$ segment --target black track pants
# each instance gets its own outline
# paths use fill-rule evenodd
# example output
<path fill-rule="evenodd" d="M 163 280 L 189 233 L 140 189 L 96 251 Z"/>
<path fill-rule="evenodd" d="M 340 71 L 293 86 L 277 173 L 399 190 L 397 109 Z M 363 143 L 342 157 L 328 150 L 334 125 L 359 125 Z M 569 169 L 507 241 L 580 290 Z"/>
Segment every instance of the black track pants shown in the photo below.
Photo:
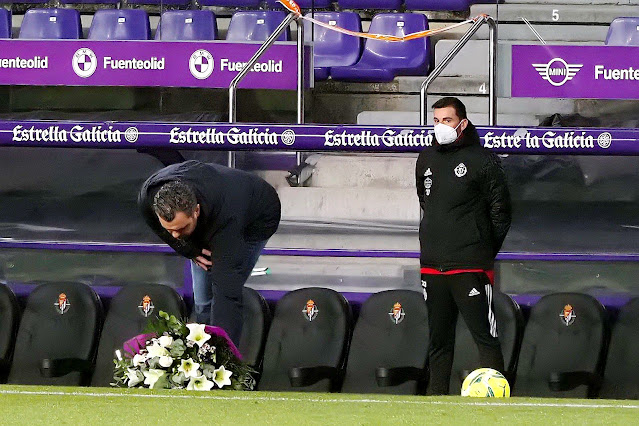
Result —
<path fill-rule="evenodd" d="M 428 310 L 430 342 L 429 351 L 429 364 L 430 376 L 428 393 L 434 395 L 446 395 L 449 391 L 449 384 L 454 354 L 455 333 L 458 311 L 462 315 L 478 347 L 482 367 L 492 368 L 504 372 L 504 362 L 497 334 L 497 327 L 494 314 L 492 298 L 492 286 L 484 273 L 461 273 L 449 275 L 436 275 L 422 274 L 422 286 Z"/>

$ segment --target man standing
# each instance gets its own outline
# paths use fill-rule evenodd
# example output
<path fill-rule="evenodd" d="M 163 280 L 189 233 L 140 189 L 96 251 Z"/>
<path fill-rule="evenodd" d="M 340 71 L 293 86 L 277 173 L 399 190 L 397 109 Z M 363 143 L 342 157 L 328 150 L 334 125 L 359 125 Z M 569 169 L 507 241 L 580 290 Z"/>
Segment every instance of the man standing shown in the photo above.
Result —
<path fill-rule="evenodd" d="M 242 297 L 243 287 L 269 238 L 274 234 L 279 225 L 281 210 L 280 200 L 274 188 L 265 181 L 250 173 L 214 164 L 195 161 L 185 161 L 162 169 L 147 179 L 139 194 L 138 201 L 143 217 L 152 230 L 178 253 L 192 260 L 193 289 L 197 322 L 223 327 L 235 344 L 239 345 L 242 328 Z"/>
<path fill-rule="evenodd" d="M 435 143 L 420 153 L 416 165 L 416 179 L 417 193 L 423 214 L 419 230 L 421 253 L 420 259 L 423 291 L 428 310 L 430 335 L 429 360 L 430 377 L 429 394 L 448 394 L 454 352 L 455 330 L 458 313 L 462 315 L 478 347 L 482 367 L 493 368 L 503 373 L 504 363 L 498 338 L 492 299 L 492 288 L 494 260 L 510 227 L 511 217 L 510 198 L 505 175 L 497 156 L 481 146 L 477 131 L 467 118 L 465 105 L 455 97 L 445 97 L 433 104 Z"/>

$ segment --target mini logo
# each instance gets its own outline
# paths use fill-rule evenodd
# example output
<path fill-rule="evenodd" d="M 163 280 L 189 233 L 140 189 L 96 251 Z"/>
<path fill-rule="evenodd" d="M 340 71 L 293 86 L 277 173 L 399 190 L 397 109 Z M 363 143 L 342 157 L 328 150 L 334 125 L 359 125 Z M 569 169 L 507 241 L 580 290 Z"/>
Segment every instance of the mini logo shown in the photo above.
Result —
<path fill-rule="evenodd" d="M 425 194 L 427 196 L 431 195 L 430 194 L 433 182 L 433 180 L 429 177 L 428 177 L 424 180 Z"/>
<path fill-rule="evenodd" d="M 401 304 L 397 301 L 393 306 L 393 307 L 389 313 L 390 318 L 393 323 L 397 325 L 403 321 L 405 316 L 405 313 L 403 309 Z"/>
<path fill-rule="evenodd" d="M 148 317 L 153 311 L 154 309 L 154 305 L 150 297 L 151 296 L 145 295 L 142 300 L 140 306 L 139 304 L 138 308 L 140 312 L 144 317 Z"/>
<path fill-rule="evenodd" d="M 562 86 L 568 81 L 572 80 L 577 73 L 583 66 L 583 64 L 567 64 L 562 58 L 554 58 L 546 64 L 532 64 L 532 65 L 543 79 L 547 81 L 554 86 Z"/>
<path fill-rule="evenodd" d="M 480 295 L 479 291 L 475 288 L 472 288 L 472 289 L 468 294 L 469 297 L 471 297 L 475 296 Z"/>
<path fill-rule="evenodd" d="M 430 176 L 433 174 L 434 173 L 432 173 L 430 168 L 427 168 L 427 169 L 424 174 L 425 177 Z"/>
<path fill-rule="evenodd" d="M 135 127 L 130 127 L 125 130 L 125 140 L 130 143 L 134 143 L 138 140 L 139 134 L 138 129 Z"/>
<path fill-rule="evenodd" d="M 458 178 L 460 178 L 466 175 L 467 171 L 467 169 L 464 163 L 460 163 L 454 170 L 455 174 Z"/>
<path fill-rule="evenodd" d="M 309 321 L 313 321 L 317 316 L 319 312 L 318 308 L 313 300 L 308 300 L 302 312 L 305 318 Z"/>
<path fill-rule="evenodd" d="M 60 295 L 59 293 L 58 300 L 53 304 L 57 307 L 55 311 L 62 315 L 68 311 L 71 305 L 65 293 L 61 293 Z"/>
<path fill-rule="evenodd" d="M 576 315 L 574 311 L 572 306 L 570 304 L 566 304 L 568 305 L 565 305 L 561 314 L 559 315 L 561 319 L 565 324 L 567 326 L 569 326 L 574 323 L 575 320 L 577 316 Z"/>
<path fill-rule="evenodd" d="M 79 77 L 86 78 L 90 77 L 96 71 L 97 67 L 97 58 L 95 54 L 91 49 L 87 48 L 80 48 L 74 53 L 72 61 L 72 66 L 74 71 Z"/>
<path fill-rule="evenodd" d="M 214 61 L 211 53 L 203 49 L 199 49 L 194 52 L 191 56 L 189 60 L 189 67 L 191 74 L 196 78 L 202 80 L 208 78 L 212 74 L 214 67 Z"/>
<path fill-rule="evenodd" d="M 597 141 L 598 145 L 603 149 L 607 149 L 611 146 L 612 138 L 611 134 L 608 132 L 603 132 L 598 136 Z"/>
<path fill-rule="evenodd" d="M 427 298 L 427 281 L 425 280 L 421 280 L 421 284 L 423 292 L 424 299 L 426 302 Z"/>
<path fill-rule="evenodd" d="M 286 129 L 281 135 L 281 139 L 283 144 L 289 146 L 293 145 L 295 141 L 296 136 L 293 130 L 289 129 Z"/>

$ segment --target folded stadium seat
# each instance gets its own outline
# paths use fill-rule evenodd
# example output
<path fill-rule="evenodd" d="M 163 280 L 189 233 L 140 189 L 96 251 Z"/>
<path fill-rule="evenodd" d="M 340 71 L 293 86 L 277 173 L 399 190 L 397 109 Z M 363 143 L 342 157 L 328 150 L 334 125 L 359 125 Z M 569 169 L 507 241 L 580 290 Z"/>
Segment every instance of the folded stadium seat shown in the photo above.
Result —
<path fill-rule="evenodd" d="M 16 298 L 12 290 L 4 284 L 0 284 L 0 383 L 4 383 L 8 374 L 11 362 L 19 320 L 20 312 Z"/>
<path fill-rule="evenodd" d="M 291 391 L 310 391 L 327 392 L 339 389 L 352 322 L 350 305 L 342 295 L 330 289 L 313 287 L 295 290 L 286 294 L 278 301 L 271 326 L 268 335 L 265 349 L 262 375 L 258 385 L 258 390 Z"/>
<path fill-rule="evenodd" d="M 99 331 L 102 320 L 102 306 L 99 298 L 92 288 L 82 283 L 48 283 L 37 286 L 28 297 L 25 310 L 22 317 L 18 331 L 13 359 L 7 383 L 16 384 L 26 384 L 71 386 L 86 385 L 90 379 L 97 346 Z"/>
<path fill-rule="evenodd" d="M 330 74 L 333 79 L 349 81 L 370 82 L 385 82 L 392 81 L 397 75 L 426 75 L 430 62 L 430 42 L 428 37 L 402 42 L 394 42 L 366 39 L 363 52 L 359 61 L 354 66 L 335 67 L 331 68 Z M 421 14 L 393 14 L 385 13 L 374 16 L 371 22 L 369 33 L 401 36 L 428 29 L 428 24 L 425 16 Z"/>
<path fill-rule="evenodd" d="M 185 10 L 183 11 L 175 10 L 164 12 L 158 25 L 155 37 L 156 40 L 215 40 L 218 34 L 215 14 L 208 10 Z"/>
<path fill-rule="evenodd" d="M 180 7 L 187 8 L 191 6 L 191 0 L 127 0 L 127 4 L 132 5 L 149 5 L 167 7 L 167 6 L 172 7 Z"/>
<path fill-rule="evenodd" d="M 516 368 L 523 331 L 523 316 L 519 305 L 509 296 L 496 290 L 493 294 L 494 311 L 498 329 L 498 335 L 504 359 L 505 371 L 502 372 L 508 380 L 510 384 L 514 384 L 514 375 Z M 479 362 L 479 353 L 476 345 L 464 320 L 460 315 L 457 322 L 455 344 L 455 353 L 449 389 L 451 395 L 459 395 L 461 391 L 461 385 L 466 376 L 476 369 L 483 367 Z"/>
<path fill-rule="evenodd" d="M 471 3 L 475 3 L 474 1 L 464 0 L 405 0 L 405 6 L 406 10 L 416 10 L 439 11 L 464 11 L 469 10 Z"/>
<path fill-rule="evenodd" d="M 78 11 L 74 9 L 59 9 L 30 9 L 24 15 L 19 34 L 19 38 L 24 39 L 80 39 L 82 34 L 80 15 Z"/>
<path fill-rule="evenodd" d="M 639 45 L 639 17 L 620 17 L 613 20 L 610 25 L 608 31 L 605 42 L 605 45 L 623 46 L 634 46 Z"/>
<path fill-rule="evenodd" d="M 95 12 L 88 34 L 88 39 L 103 40 L 146 40 L 150 39 L 150 26 L 148 14 L 144 9 L 102 9 Z"/>
<path fill-rule="evenodd" d="M 332 0 L 300 0 L 296 2 L 301 9 L 327 9 L 331 8 L 332 4 Z M 266 0 L 266 4 L 267 8 L 279 10 L 280 9 L 285 10 L 284 6 L 276 0 Z"/>
<path fill-rule="evenodd" d="M 329 75 L 329 68 L 335 66 L 349 66 L 355 64 L 360 57 L 362 44 L 361 39 L 331 30 L 311 23 L 305 20 L 304 22 L 305 30 L 305 39 L 310 42 L 313 36 L 314 43 L 313 48 L 314 72 L 315 80 L 326 80 Z M 361 31 L 361 20 L 359 14 L 352 12 L 315 12 L 313 18 L 319 21 L 354 31 Z"/>
<path fill-rule="evenodd" d="M 428 349 L 428 337 L 429 333 L 427 310 L 422 293 L 410 290 L 388 290 L 371 295 L 363 304 L 352 336 L 344 382 L 341 392 L 400 394 L 416 394 L 425 391 L 428 377 L 426 368 Z"/>
<path fill-rule="evenodd" d="M 609 333 L 608 321 L 604 307 L 592 296 L 576 293 L 558 293 L 545 296 L 534 305 L 524 332 L 514 387 L 512 394 L 516 396 L 557 397 L 582 398 L 594 396 L 600 383 L 605 350 Z"/>
<path fill-rule="evenodd" d="M 203 6 L 225 7 L 242 8 L 256 8 L 256 9 L 260 6 L 261 0 L 200 0 L 199 3 Z"/>
<path fill-rule="evenodd" d="M 101 7 L 104 5 L 108 5 L 111 7 L 116 7 L 120 4 L 120 0 L 59 0 L 60 4 L 67 5 L 96 5 L 96 7 Z M 43 0 L 38 0 L 41 1 Z"/>
<path fill-rule="evenodd" d="M 399 10 L 402 5 L 402 0 L 337 0 L 338 4 L 341 9 L 358 9 L 381 10 L 383 9 L 388 10 Z"/>
<path fill-rule="evenodd" d="M 243 357 L 243 361 L 252 366 L 258 371 L 261 367 L 266 339 L 271 319 L 270 310 L 267 303 L 260 293 L 253 289 L 245 286 L 243 292 L 243 323 L 242 334 L 240 339 L 239 350 Z"/>
<path fill-rule="evenodd" d="M 226 41 L 265 41 L 274 31 L 281 22 L 286 18 L 287 14 L 282 11 L 272 11 L 263 10 L 259 11 L 238 11 L 232 16 L 227 33 Z M 290 27 L 278 37 L 277 41 L 286 41 L 290 40 Z"/>
<path fill-rule="evenodd" d="M 599 397 L 617 399 L 639 399 L 639 359 L 637 355 L 639 351 L 639 298 L 634 298 L 630 302 L 620 309 L 618 318 L 614 325 L 608 351 L 603 383 L 599 393 Z"/>
<path fill-rule="evenodd" d="M 8 9 L 0 8 L 0 39 L 4 39 L 11 38 L 12 34 L 12 22 L 11 13 Z"/>
<path fill-rule="evenodd" d="M 100 339 L 96 362 L 96 366 L 90 386 L 103 386 L 108 387 L 113 380 L 115 350 L 122 350 L 122 346 L 125 341 L 143 332 L 149 320 L 156 317 L 161 310 L 180 318 L 185 318 L 186 310 L 182 297 L 171 287 L 158 284 L 130 284 L 122 287 L 111 301 Z"/>

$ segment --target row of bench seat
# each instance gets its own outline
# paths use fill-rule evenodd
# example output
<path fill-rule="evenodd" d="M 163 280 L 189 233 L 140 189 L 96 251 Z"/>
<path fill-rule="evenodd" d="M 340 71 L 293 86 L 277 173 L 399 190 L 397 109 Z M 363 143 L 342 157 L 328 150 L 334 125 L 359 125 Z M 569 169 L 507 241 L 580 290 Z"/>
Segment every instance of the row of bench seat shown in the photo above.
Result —
<path fill-rule="evenodd" d="M 269 306 L 259 293 L 249 288 L 244 290 L 244 327 L 240 345 L 244 360 L 260 372 L 257 389 L 280 391 L 335 391 L 361 393 L 419 394 L 425 393 L 427 382 L 428 322 L 426 305 L 421 293 L 409 290 L 389 290 L 371 295 L 362 305 L 356 323 L 349 302 L 339 293 L 325 288 L 309 287 L 288 292 L 278 301 L 272 316 Z M 114 352 L 129 338 L 142 332 L 148 319 L 141 307 L 144 298 L 153 304 L 152 316 L 161 310 L 185 317 L 185 304 L 171 287 L 153 284 L 124 286 L 110 302 L 106 318 L 100 299 L 90 287 L 76 283 L 47 283 L 36 287 L 28 297 L 21 317 L 15 297 L 7 286 L 0 285 L 0 368 L 9 383 L 20 384 L 108 386 L 111 381 Z M 521 308 L 506 294 L 495 292 L 494 302 L 500 340 L 513 395 L 530 396 L 628 398 L 639 399 L 639 360 L 635 355 L 639 345 L 639 299 L 631 300 L 620 312 L 611 335 L 608 314 L 602 305 L 591 296 L 577 293 L 548 294 L 532 307 L 525 328 Z M 480 367 L 477 349 L 461 317 L 456 328 L 455 359 L 450 389 L 452 394 L 458 394 L 462 380 L 468 372 Z"/>
<path fill-rule="evenodd" d="M 495 3 L 488 0 L 339 0 L 335 2 L 331 0 L 298 0 L 298 5 L 303 9 L 331 9 L 335 6 L 340 9 L 369 10 L 390 10 L 394 11 L 403 10 L 462 11 L 467 10 L 472 4 L 483 3 Z M 263 7 L 280 10 L 285 8 L 276 0 L 199 0 L 198 2 L 201 6 L 214 7 L 255 8 Z M 192 0 L 127 0 L 126 5 L 176 6 L 189 8 L 192 4 Z M 61 5 L 121 5 L 121 0 L 60 0 Z M 41 0 L 22 0 L 13 4 L 39 4 L 46 3 Z"/>
<path fill-rule="evenodd" d="M 391 81 L 398 75 L 426 75 L 430 67 L 431 55 L 430 40 L 425 38 L 399 43 L 390 43 L 378 40 L 366 40 L 364 46 L 360 39 L 317 26 L 313 29 L 309 22 L 305 21 L 307 38 L 314 37 L 315 45 L 314 61 L 316 79 L 321 80 L 328 78 L 329 72 L 333 79 L 349 81 Z M 141 9 L 102 9 L 95 13 L 88 34 L 88 39 L 101 40 L 147 40 L 151 38 L 148 13 Z M 74 9 L 32 9 L 26 12 L 19 34 L 20 39 L 81 39 L 82 31 L 79 12 Z M 217 28 L 215 14 L 206 10 L 189 10 L 185 11 L 167 11 L 162 16 L 155 36 L 155 40 L 217 40 Z M 233 15 L 226 36 L 226 41 L 264 41 L 284 19 L 286 14 L 282 11 L 240 11 Z M 400 36 L 428 29 L 428 21 L 423 14 L 389 14 L 374 15 L 370 28 L 371 33 L 390 34 Z M 317 20 L 355 31 L 362 31 L 360 16 L 353 12 L 319 12 L 313 15 Z M 280 36 L 279 41 L 291 40 L 290 32 L 286 31 Z M 5 26 L 4 37 L 10 37 L 11 26 Z M 4 28 L 0 24 L 0 39 Z M 0 17 L 0 22 L 11 22 L 4 19 Z"/>

